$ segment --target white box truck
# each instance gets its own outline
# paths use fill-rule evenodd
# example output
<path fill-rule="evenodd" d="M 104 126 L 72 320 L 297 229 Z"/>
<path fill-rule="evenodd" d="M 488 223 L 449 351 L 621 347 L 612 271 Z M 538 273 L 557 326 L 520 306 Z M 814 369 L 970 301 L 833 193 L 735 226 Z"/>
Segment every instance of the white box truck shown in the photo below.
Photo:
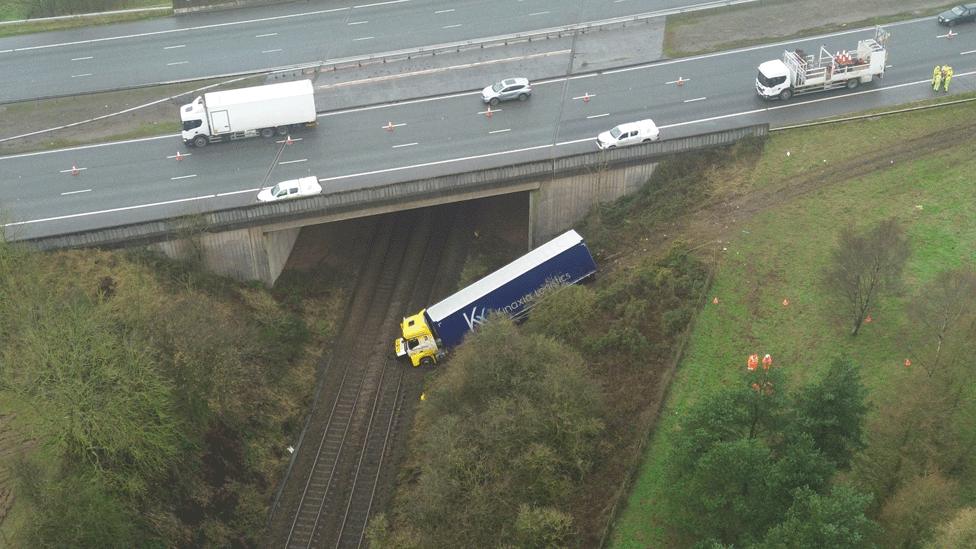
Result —
<path fill-rule="evenodd" d="M 188 145 L 202 147 L 211 142 L 257 136 L 269 138 L 275 135 L 284 135 L 299 126 L 314 126 L 317 122 L 312 82 L 308 79 L 289 82 L 206 93 L 180 109 L 182 124 L 182 139 Z"/>
<path fill-rule="evenodd" d="M 818 58 L 808 54 L 800 50 L 785 51 L 782 59 L 768 61 L 760 64 L 755 85 L 757 93 L 764 99 L 778 99 L 786 100 L 795 95 L 841 88 L 855 89 L 860 83 L 868 83 L 875 77 L 882 77 L 885 71 L 887 59 L 886 41 L 890 33 L 877 26 L 874 39 L 860 40 L 855 51 L 846 50 L 831 53 L 821 45 Z"/>

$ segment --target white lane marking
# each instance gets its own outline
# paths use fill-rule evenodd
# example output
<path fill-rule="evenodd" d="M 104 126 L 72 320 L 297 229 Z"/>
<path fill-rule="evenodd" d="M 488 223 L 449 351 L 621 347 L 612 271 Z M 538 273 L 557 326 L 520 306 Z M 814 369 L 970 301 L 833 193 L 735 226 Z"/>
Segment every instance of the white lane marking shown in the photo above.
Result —
<path fill-rule="evenodd" d="M 965 51 L 960 53 L 960 55 L 966 55 L 974 53 L 976 53 L 976 50 L 968 50 L 970 51 Z"/>
<path fill-rule="evenodd" d="M 172 49 L 183 48 L 187 46 L 185 44 L 181 44 L 179 45 L 167 46 L 162 49 L 167 50 Z"/>
<path fill-rule="evenodd" d="M 280 52 L 284 50 L 280 49 L 265 50 L 260 53 L 266 54 L 267 53 L 271 53 Z"/>
<path fill-rule="evenodd" d="M 503 109 L 493 109 L 492 110 L 490 106 L 489 107 L 486 111 L 479 111 L 478 114 L 481 115 L 486 115 L 490 112 L 492 114 L 503 112 Z"/>
<path fill-rule="evenodd" d="M 88 44 L 101 42 L 143 37 L 217 28 L 247 24 L 310 16 L 349 10 L 348 6 L 322 10 L 247 20 L 236 21 L 191 27 L 141 33 L 67 42 L 1 50 L 0 53 L 9 53 L 19 51 L 28 51 L 32 50 L 71 46 L 82 44 Z"/>
<path fill-rule="evenodd" d="M 369 22 L 366 20 L 362 21 L 359 21 L 346 23 L 350 26 L 355 25 L 365 24 Z"/>
<path fill-rule="evenodd" d="M 274 142 L 278 144 L 286 143 L 290 140 L 289 139 L 286 139 L 282 140 L 278 140 Z M 288 136 L 292 142 L 302 141 L 304 139 L 302 138 L 290 138 L 290 136 Z"/>
<path fill-rule="evenodd" d="M 442 29 L 458 28 L 462 26 L 462 24 L 452 24 L 454 25 L 450 25 L 442 26 Z"/>
<path fill-rule="evenodd" d="M 610 115 L 610 113 L 602 113 L 604 114 L 600 114 L 587 116 L 587 119 L 591 119 L 596 118 L 606 117 Z"/>
<path fill-rule="evenodd" d="M 71 75 L 71 78 L 76 78 L 92 76 L 92 73 L 83 73 L 85 74 Z"/>
<path fill-rule="evenodd" d="M 92 56 L 88 56 L 86 57 L 72 58 L 71 61 L 89 60 L 95 58 Z"/>
<path fill-rule="evenodd" d="M 689 99 L 682 101 L 685 103 L 695 102 L 705 100 L 708 98 L 706 97 L 699 97 L 697 98 Z"/>
<path fill-rule="evenodd" d="M 216 197 L 213 195 L 204 195 L 202 196 L 179 199 L 161 202 L 122 207 L 103 210 L 79 213 L 53 217 L 8 223 L 2 226 L 6 227 L 24 225 L 52 221 L 56 221 L 84 217 L 130 210 L 141 209 L 158 206 L 162 206 Z"/>
<path fill-rule="evenodd" d="M 503 133 L 511 131 L 511 128 L 507 128 L 509 129 L 503 129 L 491 131 L 489 131 L 489 134 L 492 134 Z"/>
<path fill-rule="evenodd" d="M 590 94 L 586 93 L 585 95 L 581 96 L 574 97 L 571 99 L 576 100 L 587 99 L 596 97 L 596 94 Z"/>
<path fill-rule="evenodd" d="M 394 79 L 425 75 L 454 70 L 459 70 L 481 66 L 514 61 L 522 61 L 539 57 L 546 57 L 558 55 L 568 54 L 573 50 L 569 49 L 555 51 L 538 53 L 529 55 L 449 66 L 417 71 L 363 79 L 332 84 L 317 86 L 317 89 L 328 89 L 363 84 L 373 83 L 387 80 Z M 463 93 L 450 97 L 457 97 L 474 94 L 472 93 Z M 411 101 L 404 101 L 397 104 L 409 104 Z M 431 100 L 427 98 L 419 101 Z"/>
<path fill-rule="evenodd" d="M 549 11 L 541 11 L 543 12 L 539 12 L 529 13 L 528 16 L 534 16 L 548 14 L 551 12 Z"/>
<path fill-rule="evenodd" d="M 410 0 L 388 0 L 390 1 L 379 2 L 368 4 L 358 5 L 354 5 L 352 9 L 356 9 L 372 7 L 385 5 L 396 4 L 406 2 Z"/>
<path fill-rule="evenodd" d="M 434 161 L 418 164 L 382 169 L 339 176 L 328 177 L 319 179 L 320 182 L 325 182 L 338 180 L 393 172 L 423 167 L 427 167 L 431 166 L 498 156 L 547 148 L 552 148 L 551 144 L 535 146 L 525 148 L 471 156 Z"/>
<path fill-rule="evenodd" d="M 71 195 L 76 194 L 90 192 L 93 190 L 91 189 L 84 189 L 86 190 L 81 190 L 66 192 L 60 193 L 61 196 Z"/>
<path fill-rule="evenodd" d="M 177 65 L 188 64 L 188 61 L 178 61 L 180 62 L 175 62 L 167 63 L 167 66 L 172 66 Z"/>
<path fill-rule="evenodd" d="M 441 14 L 446 13 L 453 12 L 456 10 L 452 8 L 452 9 L 435 10 L 434 14 Z"/>
<path fill-rule="evenodd" d="M 263 34 L 255 35 L 255 38 L 269 37 L 274 36 L 276 36 L 280 33 L 274 32 L 276 33 L 267 33 Z"/>
<path fill-rule="evenodd" d="M 262 190 L 261 188 L 256 188 L 254 189 L 247 189 L 243 190 L 226 192 L 222 193 L 218 193 L 213 196 L 220 197 L 233 195 L 238 194 L 251 193 L 256 192 Z"/>
<path fill-rule="evenodd" d="M 192 156 L 192 153 L 181 153 L 178 155 L 182 158 Z M 171 155 L 166 157 L 168 159 L 173 159 L 177 158 L 177 155 Z"/>
<path fill-rule="evenodd" d="M 279 165 L 286 165 L 284 164 L 300 163 L 305 162 L 309 159 L 297 159 L 299 160 L 295 160 L 285 161 L 279 162 Z"/>
<path fill-rule="evenodd" d="M 376 38 L 373 36 L 367 36 L 369 37 L 365 37 L 355 38 L 354 41 L 359 41 L 370 40 Z"/>
<path fill-rule="evenodd" d="M 195 174 L 190 174 L 192 175 L 179 176 L 169 178 L 172 180 L 177 180 L 191 178 L 197 177 L 197 175 Z"/>
<path fill-rule="evenodd" d="M 386 125 L 381 127 L 381 129 L 389 129 L 404 126 L 408 125 L 406 123 L 402 123 L 394 124 L 391 122 Z"/>
<path fill-rule="evenodd" d="M 668 84 L 673 84 L 689 82 L 690 80 L 679 76 L 679 78 L 680 79 L 666 82 L 664 83 Z"/>
<path fill-rule="evenodd" d="M 556 146 L 561 146 L 593 141 L 596 139 L 593 137 L 584 138 L 568 141 L 560 142 L 556 143 Z"/>
<path fill-rule="evenodd" d="M 59 173 L 65 173 L 78 172 L 83 171 L 88 169 L 85 167 L 72 167 L 74 168 L 64 170 L 60 170 Z"/>
<path fill-rule="evenodd" d="M 405 147 L 414 146 L 418 144 L 417 142 L 411 142 L 413 143 L 409 143 L 397 145 L 392 146 L 392 148 L 400 148 Z"/>

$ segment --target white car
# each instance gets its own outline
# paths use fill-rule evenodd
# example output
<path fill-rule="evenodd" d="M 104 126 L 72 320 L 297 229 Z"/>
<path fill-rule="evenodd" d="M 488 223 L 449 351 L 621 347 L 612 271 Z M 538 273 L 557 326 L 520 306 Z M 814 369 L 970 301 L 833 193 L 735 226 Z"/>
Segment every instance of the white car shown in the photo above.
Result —
<path fill-rule="evenodd" d="M 323 190 L 316 176 L 310 176 L 297 179 L 284 181 L 279 183 L 272 187 L 264 188 L 258 193 L 257 197 L 258 201 L 267 202 L 318 194 Z"/>
<path fill-rule="evenodd" d="M 501 101 L 506 101 L 516 99 L 520 101 L 524 101 L 528 99 L 532 92 L 531 86 L 529 80 L 523 77 L 516 77 L 503 80 L 486 87 L 482 91 L 482 96 L 483 102 L 495 106 Z"/>
<path fill-rule="evenodd" d="M 599 149 L 611 149 L 624 146 L 655 141 L 659 139 L 659 130 L 651 118 L 629 123 L 621 124 L 608 131 L 599 134 L 596 141 Z"/>

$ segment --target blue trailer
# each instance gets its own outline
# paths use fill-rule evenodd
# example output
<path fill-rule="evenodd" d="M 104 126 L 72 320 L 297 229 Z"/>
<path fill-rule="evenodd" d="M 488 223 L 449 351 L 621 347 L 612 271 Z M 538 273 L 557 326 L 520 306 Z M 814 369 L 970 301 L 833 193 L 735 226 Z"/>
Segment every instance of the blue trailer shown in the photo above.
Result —
<path fill-rule="evenodd" d="M 552 287 L 575 284 L 596 273 L 596 266 L 582 238 L 576 231 L 570 230 L 459 291 L 409 317 L 405 317 L 401 323 L 402 337 L 395 341 L 396 356 L 409 356 L 413 366 L 434 364 L 447 348 L 459 344 L 466 334 L 485 321 L 490 312 L 503 312 L 517 320 L 526 315 L 534 302 L 533 298 Z"/>

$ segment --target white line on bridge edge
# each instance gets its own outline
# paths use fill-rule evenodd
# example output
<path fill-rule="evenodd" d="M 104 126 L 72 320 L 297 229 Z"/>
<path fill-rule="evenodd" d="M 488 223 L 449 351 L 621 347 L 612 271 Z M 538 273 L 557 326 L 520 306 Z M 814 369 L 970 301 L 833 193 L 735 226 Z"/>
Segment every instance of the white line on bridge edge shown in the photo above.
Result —
<path fill-rule="evenodd" d="M 385 5 L 396 4 L 406 2 L 410 0 L 388 0 L 390 1 L 379 2 L 368 4 L 358 5 L 354 5 L 352 9 L 356 9 L 372 7 Z"/>
<path fill-rule="evenodd" d="M 120 207 L 110 209 L 59 216 L 26 221 L 14 222 L 5 224 L 4 227 L 23 225 L 52 221 L 56 221 L 75 218 L 84 217 L 130 210 L 141 209 L 158 206 L 162 206 L 211 198 L 213 198 L 217 195 L 205 195 L 202 196 L 172 200 L 168 201 L 131 206 Z"/>
<path fill-rule="evenodd" d="M 72 191 L 60 193 L 61 196 L 77 194 L 82 193 L 91 192 L 92 189 L 84 189 L 86 190 L 82 190 Z"/>

